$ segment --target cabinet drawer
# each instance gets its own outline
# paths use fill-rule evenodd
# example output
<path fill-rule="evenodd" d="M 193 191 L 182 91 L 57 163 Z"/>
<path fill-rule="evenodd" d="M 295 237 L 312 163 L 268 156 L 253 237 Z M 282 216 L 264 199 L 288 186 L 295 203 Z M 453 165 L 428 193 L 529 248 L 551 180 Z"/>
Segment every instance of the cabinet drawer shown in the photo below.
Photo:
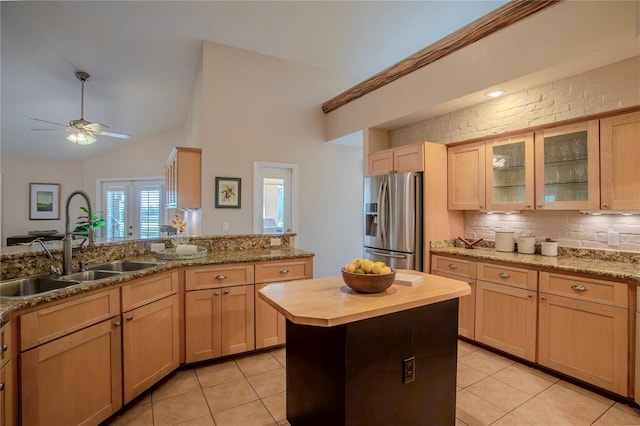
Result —
<path fill-rule="evenodd" d="M 255 278 L 257 283 L 272 282 L 287 281 L 300 279 L 311 278 L 313 274 L 312 271 L 312 258 L 307 258 L 303 259 L 257 263 L 255 266 Z"/>
<path fill-rule="evenodd" d="M 476 278 L 476 262 L 454 258 L 439 256 L 433 256 L 432 267 L 432 273 L 440 272 L 467 278 Z"/>
<path fill-rule="evenodd" d="M 477 268 L 477 279 L 500 284 L 504 284 L 536 291 L 537 289 L 537 271 L 508 266 L 480 263 L 479 263 Z"/>
<path fill-rule="evenodd" d="M 624 283 L 620 283 L 572 276 L 561 274 L 546 272 L 540 272 L 540 291 L 542 292 L 564 296 L 576 299 L 606 304 L 627 309 L 628 307 L 628 285 Z"/>
<path fill-rule="evenodd" d="M 11 359 L 11 355 L 13 350 L 12 343 L 11 322 L 8 322 L 0 327 L 0 368 L 7 362 Z"/>
<path fill-rule="evenodd" d="M 251 264 L 237 264 L 235 265 L 230 265 L 212 266 L 192 268 L 185 271 L 185 286 L 186 290 L 192 290 L 223 287 L 237 285 L 254 284 L 254 266 Z"/>
<path fill-rule="evenodd" d="M 178 287 L 178 272 L 175 271 L 163 274 L 154 276 L 133 281 L 129 284 L 122 287 L 122 308 L 123 312 L 145 305 L 149 303 L 177 293 Z"/>
<path fill-rule="evenodd" d="M 89 295 L 85 297 L 32 312 L 20 316 L 20 350 L 24 351 L 31 348 L 110 318 L 120 313 L 120 304 L 119 289 L 115 288 L 110 290 Z"/>

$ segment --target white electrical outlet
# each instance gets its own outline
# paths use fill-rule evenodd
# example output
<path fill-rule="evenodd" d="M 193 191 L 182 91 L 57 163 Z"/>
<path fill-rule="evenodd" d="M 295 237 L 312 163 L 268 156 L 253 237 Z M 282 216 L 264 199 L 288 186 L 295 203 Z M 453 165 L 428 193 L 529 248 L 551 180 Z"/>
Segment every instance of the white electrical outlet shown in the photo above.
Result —
<path fill-rule="evenodd" d="M 607 241 L 608 245 L 613 246 L 619 246 L 620 242 L 620 236 L 619 232 L 611 230 L 609 230 L 607 234 Z"/>
<path fill-rule="evenodd" d="M 270 241 L 270 245 L 273 246 L 279 246 L 281 245 L 281 241 L 280 238 L 271 238 Z"/>
<path fill-rule="evenodd" d="M 228 232 L 229 230 L 229 223 L 227 222 L 223 222 L 222 225 L 222 231 L 224 232 Z"/>

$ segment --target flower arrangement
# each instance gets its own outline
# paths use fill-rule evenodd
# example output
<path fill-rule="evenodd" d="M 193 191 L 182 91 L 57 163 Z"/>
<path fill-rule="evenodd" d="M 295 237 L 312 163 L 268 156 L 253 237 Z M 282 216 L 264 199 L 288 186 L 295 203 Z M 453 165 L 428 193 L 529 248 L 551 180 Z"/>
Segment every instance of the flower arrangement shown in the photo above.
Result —
<path fill-rule="evenodd" d="M 186 221 L 181 218 L 179 214 L 175 214 L 175 216 L 173 220 L 172 221 L 173 226 L 175 227 L 178 233 L 182 233 L 186 231 L 186 227 L 187 225 Z"/>

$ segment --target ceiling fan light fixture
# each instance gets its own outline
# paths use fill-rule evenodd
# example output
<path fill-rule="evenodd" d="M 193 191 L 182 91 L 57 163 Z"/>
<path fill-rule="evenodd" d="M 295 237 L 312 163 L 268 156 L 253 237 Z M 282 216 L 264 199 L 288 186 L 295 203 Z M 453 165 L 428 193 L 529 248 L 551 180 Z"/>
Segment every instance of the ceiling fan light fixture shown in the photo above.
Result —
<path fill-rule="evenodd" d="M 83 145 L 87 145 L 92 144 L 96 142 L 96 138 L 92 134 L 78 130 L 78 131 L 71 133 L 66 139 L 76 144 Z"/>

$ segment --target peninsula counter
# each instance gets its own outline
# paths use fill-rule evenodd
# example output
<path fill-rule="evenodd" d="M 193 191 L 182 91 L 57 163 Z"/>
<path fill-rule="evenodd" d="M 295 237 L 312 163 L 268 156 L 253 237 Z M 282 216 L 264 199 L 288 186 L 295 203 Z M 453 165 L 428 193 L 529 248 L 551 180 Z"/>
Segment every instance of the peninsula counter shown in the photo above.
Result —
<path fill-rule="evenodd" d="M 402 270 L 398 272 L 423 275 L 423 280 L 412 286 L 394 284 L 384 292 L 373 294 L 358 293 L 347 287 L 340 276 L 271 284 L 259 291 L 259 296 L 287 318 L 287 419 L 293 426 L 306 425 L 454 425 L 455 417 L 458 298 L 470 294 L 470 287 L 464 282 L 418 272 Z"/>

